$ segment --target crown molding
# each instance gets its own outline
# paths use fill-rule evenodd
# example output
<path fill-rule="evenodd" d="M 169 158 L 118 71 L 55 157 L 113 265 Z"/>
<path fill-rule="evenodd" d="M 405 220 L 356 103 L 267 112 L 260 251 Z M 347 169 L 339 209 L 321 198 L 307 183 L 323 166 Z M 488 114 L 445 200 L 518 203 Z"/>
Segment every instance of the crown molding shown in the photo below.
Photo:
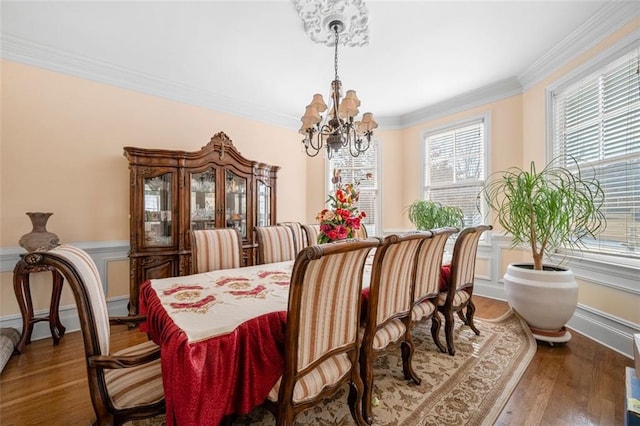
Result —
<path fill-rule="evenodd" d="M 522 90 L 519 80 L 515 77 L 511 77 L 497 82 L 448 99 L 415 111 L 401 116 L 397 128 L 406 128 L 420 123 L 426 121 L 449 115 L 485 104 L 521 94 Z"/>
<path fill-rule="evenodd" d="M 201 107 L 288 129 L 298 129 L 300 118 L 275 112 L 264 106 L 241 101 L 210 91 L 143 73 L 131 69 L 29 41 L 7 33 L 0 33 L 0 57 L 7 60 L 34 66 L 158 97 Z M 638 16 L 640 12 L 636 1 L 613 1 L 605 6 L 573 33 L 516 77 L 509 78 L 403 115 L 376 117 L 381 129 L 390 130 L 401 129 L 427 121 L 522 93 L 544 78 L 560 66 L 605 38 Z"/>
<path fill-rule="evenodd" d="M 640 7 L 637 1 L 612 1 L 603 7 L 571 34 L 524 70 L 518 77 L 524 92 L 542 80 L 558 68 L 594 46 L 634 19 L 640 16 Z"/>
<path fill-rule="evenodd" d="M 142 93 L 247 118 L 248 119 L 287 128 L 298 128 L 299 118 L 274 112 L 256 104 L 244 102 L 206 90 L 162 78 L 106 62 L 32 42 L 3 32 L 0 36 L 0 56 L 4 59 L 37 67 Z"/>

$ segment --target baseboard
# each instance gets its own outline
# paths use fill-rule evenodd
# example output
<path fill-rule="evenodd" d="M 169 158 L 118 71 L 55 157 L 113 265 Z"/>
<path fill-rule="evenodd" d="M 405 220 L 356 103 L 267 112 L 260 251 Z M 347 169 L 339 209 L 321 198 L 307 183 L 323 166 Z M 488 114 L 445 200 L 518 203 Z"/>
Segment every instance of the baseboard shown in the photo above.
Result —
<path fill-rule="evenodd" d="M 640 332 L 640 327 L 637 325 L 584 305 L 578 304 L 575 313 L 569 321 L 567 326 L 579 333 L 613 350 L 633 359 L 633 334 Z M 482 282 L 476 282 L 474 289 L 474 294 L 502 301 L 506 300 L 502 283 Z"/>
<path fill-rule="evenodd" d="M 605 313 L 590 307 L 579 304 L 574 314 L 567 325 L 574 330 L 611 349 L 633 359 L 633 335 L 640 332 L 640 326 Z"/>

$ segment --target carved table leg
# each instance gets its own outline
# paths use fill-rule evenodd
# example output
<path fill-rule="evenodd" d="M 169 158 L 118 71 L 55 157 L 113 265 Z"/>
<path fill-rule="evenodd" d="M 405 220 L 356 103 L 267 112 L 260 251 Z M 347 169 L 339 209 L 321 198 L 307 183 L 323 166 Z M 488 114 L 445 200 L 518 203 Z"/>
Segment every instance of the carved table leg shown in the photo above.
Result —
<path fill-rule="evenodd" d="M 18 270 L 14 272 L 14 290 L 21 313 L 23 326 L 21 338 L 16 346 L 16 350 L 21 353 L 23 353 L 26 345 L 31 343 L 31 336 L 33 329 L 33 308 L 30 289 L 29 277 L 29 273 L 23 270 Z"/>
<path fill-rule="evenodd" d="M 16 346 L 16 350 L 20 353 L 24 353 L 26 346 L 30 344 L 34 325 L 37 322 L 44 321 L 48 321 L 53 340 L 54 345 L 57 345 L 64 334 L 66 330 L 59 318 L 59 307 L 63 283 L 63 277 L 60 272 L 51 267 L 38 265 L 27 266 L 21 261 L 15 267 L 13 280 L 14 290 L 21 314 L 23 327 L 21 338 Z M 30 273 L 41 272 L 45 272 L 50 270 L 53 279 L 52 288 L 51 299 L 48 316 L 35 317 L 30 287 Z"/>

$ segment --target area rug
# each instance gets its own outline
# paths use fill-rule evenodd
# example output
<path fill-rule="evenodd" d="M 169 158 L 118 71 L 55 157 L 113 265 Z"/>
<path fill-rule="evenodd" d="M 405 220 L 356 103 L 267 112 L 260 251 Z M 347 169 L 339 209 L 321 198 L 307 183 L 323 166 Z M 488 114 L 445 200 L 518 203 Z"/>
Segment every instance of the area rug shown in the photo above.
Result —
<path fill-rule="evenodd" d="M 402 363 L 399 350 L 378 357 L 375 364 L 374 396 L 379 401 L 374 410 L 374 425 L 403 425 L 412 426 L 435 425 L 493 425 L 536 352 L 536 342 L 523 320 L 512 311 L 508 311 L 502 317 L 490 320 L 478 318 L 474 320 L 481 333 L 478 337 L 458 320 L 455 329 L 456 356 L 441 353 L 433 343 L 428 324 L 419 324 L 414 331 L 414 368 L 423 382 L 419 385 L 405 380 L 402 373 Z M 335 397 L 299 415 L 296 419 L 295 424 L 322 425 L 354 425 L 346 402 L 348 390 L 346 385 Z M 248 415 L 235 420 L 233 425 L 275 425 L 275 418 L 262 407 L 258 407 Z M 145 422 L 135 422 L 136 425 L 156 425 L 164 423 L 160 418 Z"/>

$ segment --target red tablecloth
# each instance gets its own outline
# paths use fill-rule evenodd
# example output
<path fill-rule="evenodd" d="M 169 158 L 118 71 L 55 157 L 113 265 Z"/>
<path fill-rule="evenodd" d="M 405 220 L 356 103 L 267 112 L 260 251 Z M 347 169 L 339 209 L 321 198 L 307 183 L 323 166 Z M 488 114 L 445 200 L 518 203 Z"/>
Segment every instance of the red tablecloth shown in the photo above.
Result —
<path fill-rule="evenodd" d="M 232 413 L 245 414 L 264 402 L 269 391 L 283 372 L 284 364 L 283 348 L 286 319 L 286 312 L 269 313 L 245 322 L 231 333 L 190 344 L 186 335 L 171 319 L 149 282 L 145 282 L 140 288 L 140 309 L 150 320 L 141 326 L 161 348 L 161 360 L 167 411 L 167 425 L 215 425 L 220 423 L 224 416 Z"/>
<path fill-rule="evenodd" d="M 147 315 L 147 322 L 140 326 L 161 348 L 161 361 L 167 413 L 167 425 L 218 425 L 227 414 L 247 414 L 255 407 L 261 405 L 284 370 L 284 341 L 286 322 L 286 282 L 281 281 L 289 273 L 282 264 L 274 264 L 196 276 L 174 278 L 153 288 L 149 280 L 140 287 L 140 312 Z M 165 306 L 158 295 L 158 290 L 163 298 L 182 292 L 188 293 L 195 288 L 208 294 L 194 302 L 172 302 Z M 251 270 L 252 278 L 247 280 L 256 286 L 239 290 L 225 290 L 226 286 L 246 284 L 237 278 L 229 279 L 225 275 L 241 275 Z M 229 310 L 207 316 L 200 311 L 210 309 L 230 294 L 239 300 L 234 306 L 232 299 L 217 307 L 232 306 Z M 252 303 L 259 303 L 261 308 L 265 306 L 260 300 L 271 300 L 270 312 L 252 317 L 247 307 Z M 370 266 L 365 269 L 362 312 L 366 314 Z M 238 316 L 230 321 L 204 322 L 234 314 Z M 174 320 L 168 310 L 175 316 L 176 320 L 190 330 L 190 336 Z M 180 310 L 188 310 L 188 319 L 181 315 Z M 234 324 L 229 328 L 217 327 L 223 323 Z"/>

